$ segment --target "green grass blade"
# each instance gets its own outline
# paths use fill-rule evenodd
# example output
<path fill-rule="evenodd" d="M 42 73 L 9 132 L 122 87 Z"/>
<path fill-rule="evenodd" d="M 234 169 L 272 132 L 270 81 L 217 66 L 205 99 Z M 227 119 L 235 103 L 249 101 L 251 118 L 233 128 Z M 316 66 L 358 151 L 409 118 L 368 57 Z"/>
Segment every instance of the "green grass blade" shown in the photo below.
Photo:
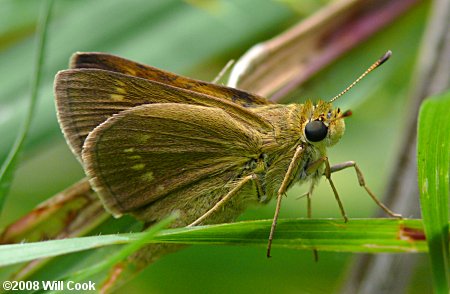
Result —
<path fill-rule="evenodd" d="M 352 219 L 347 223 L 339 219 L 287 219 L 279 220 L 273 246 L 304 250 L 316 249 L 320 251 L 349 252 L 422 252 L 426 250 L 421 220 L 373 219 Z M 272 220 L 263 220 L 259 221 L 251 221 L 229 224 L 225 224 L 187 229 L 176 229 L 162 233 L 156 237 L 156 241 L 163 242 L 190 244 L 254 245 L 266 247 Z"/>
<path fill-rule="evenodd" d="M 139 233 L 140 237 L 132 242 L 104 261 L 86 269 L 84 269 L 73 274 L 66 278 L 77 282 L 85 280 L 92 276 L 93 276 L 102 272 L 106 272 L 110 269 L 116 264 L 128 257 L 130 255 L 138 250 L 146 244 L 150 242 L 155 239 L 155 235 L 159 232 L 166 227 L 177 218 L 177 214 L 174 214 L 164 219 L 143 233 Z"/>
<path fill-rule="evenodd" d="M 8 192 L 10 187 L 15 167 L 25 140 L 29 131 L 34 116 L 38 92 L 41 83 L 43 66 L 48 24 L 50 20 L 51 11 L 53 0 L 45 1 L 45 5 L 39 25 L 38 34 L 38 40 L 35 70 L 31 89 L 30 102 L 24 123 L 18 135 L 14 144 L 0 170 L 0 212 L 1 212 Z"/>
<path fill-rule="evenodd" d="M 279 221 L 273 246 L 307 250 L 316 249 L 320 251 L 353 252 L 369 252 L 373 253 L 388 252 L 394 253 L 405 252 L 426 252 L 427 248 L 421 220 L 373 219 L 351 219 L 348 223 L 344 223 L 342 219 L 286 219 Z M 160 232 L 149 240 L 145 238 L 145 242 L 158 243 L 203 244 L 239 245 L 250 245 L 267 246 L 267 240 L 272 220 L 262 220 L 260 221 L 249 221 L 227 224 L 165 230 Z M 87 237 L 0 246 L 0 266 L 4 266 L 40 258 L 49 257 L 96 248 L 103 246 L 131 243 L 141 239 L 146 233 L 93 236 Z M 130 253 L 136 248 L 132 247 Z M 122 253 L 119 258 L 124 258 Z M 140 243 L 133 246 L 141 246 Z"/>
<path fill-rule="evenodd" d="M 437 293 L 449 293 L 450 277 L 449 241 L 448 234 L 449 230 L 448 217 L 449 204 L 448 200 L 449 196 L 449 171 L 450 149 L 450 92 L 439 96 L 428 99 L 422 105 L 419 116 L 418 135 L 418 178 L 422 213 L 426 235 L 428 241 L 429 253 L 432 267 L 434 288 Z"/>

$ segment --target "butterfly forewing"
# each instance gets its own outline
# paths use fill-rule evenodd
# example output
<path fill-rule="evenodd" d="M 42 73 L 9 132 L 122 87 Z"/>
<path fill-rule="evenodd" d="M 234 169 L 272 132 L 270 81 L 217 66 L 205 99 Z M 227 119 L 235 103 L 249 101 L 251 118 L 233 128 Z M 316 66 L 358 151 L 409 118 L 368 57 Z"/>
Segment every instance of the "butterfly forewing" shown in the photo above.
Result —
<path fill-rule="evenodd" d="M 172 86 L 164 83 L 127 75 L 115 72 L 96 69 L 74 69 L 59 72 L 55 79 L 55 94 L 59 121 L 68 142 L 73 152 L 80 158 L 82 146 L 87 135 L 97 126 L 105 121 L 114 114 L 139 105 L 157 103 L 180 103 L 218 107 L 224 109 L 233 116 L 255 127 L 263 126 L 271 128 L 263 119 L 254 114 L 250 110 L 230 101 L 185 89 Z"/>
<path fill-rule="evenodd" d="M 165 84 L 199 93 L 208 95 L 223 99 L 232 101 L 245 107 L 256 105 L 266 105 L 271 103 L 263 97 L 245 92 L 240 90 L 181 76 L 163 70 L 139 63 L 113 55 L 103 53 L 89 52 L 78 52 L 71 57 L 70 68 L 96 68 L 121 73 L 128 75 L 165 83 Z"/>
<path fill-rule="evenodd" d="M 225 111 L 220 108 L 171 103 L 159 104 L 137 106 L 113 116 L 90 133 L 83 147 L 83 161 L 94 186 L 108 209 L 116 215 L 137 210 L 185 187 L 228 173 L 238 177 L 245 173 L 246 163 L 258 157 L 262 142 L 260 133 L 235 119 Z M 221 186 L 234 179 L 229 178 L 224 180 Z"/>

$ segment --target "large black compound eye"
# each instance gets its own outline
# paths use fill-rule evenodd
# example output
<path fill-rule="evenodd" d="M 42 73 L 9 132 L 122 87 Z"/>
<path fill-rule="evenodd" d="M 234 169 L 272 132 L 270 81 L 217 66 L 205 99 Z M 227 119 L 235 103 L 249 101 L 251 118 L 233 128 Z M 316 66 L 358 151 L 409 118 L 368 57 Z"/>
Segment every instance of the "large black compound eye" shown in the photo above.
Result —
<path fill-rule="evenodd" d="M 315 120 L 308 123 L 307 124 L 305 128 L 305 133 L 307 140 L 313 142 L 317 142 L 321 141 L 327 136 L 328 128 L 322 121 L 318 120 Z"/>

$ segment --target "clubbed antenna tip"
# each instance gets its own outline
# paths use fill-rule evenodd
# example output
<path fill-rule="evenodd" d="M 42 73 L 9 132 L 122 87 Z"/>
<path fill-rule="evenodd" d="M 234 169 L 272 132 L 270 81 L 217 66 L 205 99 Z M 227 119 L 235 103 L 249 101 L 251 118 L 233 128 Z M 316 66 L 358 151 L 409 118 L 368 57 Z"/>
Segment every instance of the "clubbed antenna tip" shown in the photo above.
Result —
<path fill-rule="evenodd" d="M 381 65 L 389 59 L 392 54 L 392 52 L 393 51 L 389 50 L 378 60 L 379 65 L 378 63 L 378 67 L 379 66 Z"/>

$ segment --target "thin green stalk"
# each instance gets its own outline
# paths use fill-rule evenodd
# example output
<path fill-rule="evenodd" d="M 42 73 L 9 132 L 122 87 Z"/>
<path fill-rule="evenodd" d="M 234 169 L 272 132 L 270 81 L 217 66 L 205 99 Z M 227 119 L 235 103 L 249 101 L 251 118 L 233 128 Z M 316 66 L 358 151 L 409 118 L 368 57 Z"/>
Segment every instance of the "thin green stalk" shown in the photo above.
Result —
<path fill-rule="evenodd" d="M 140 234 L 140 238 L 133 241 L 123 248 L 118 252 L 109 258 L 100 263 L 93 266 L 70 275 L 70 280 L 77 282 L 85 280 L 99 273 L 106 272 L 114 266 L 148 243 L 152 241 L 159 232 L 166 227 L 177 218 L 177 214 L 173 214 L 158 223 L 145 232 Z"/>
<path fill-rule="evenodd" d="M 36 57 L 33 81 L 32 82 L 30 97 L 30 104 L 25 119 L 14 144 L 0 170 L 0 214 L 1 212 L 11 185 L 12 178 L 14 173 L 17 162 L 22 150 L 24 142 L 28 134 L 34 116 L 37 100 L 38 92 L 40 87 L 42 76 L 42 70 L 44 62 L 45 48 L 47 36 L 47 30 L 50 19 L 53 0 L 49 0 L 45 2 L 43 11 L 38 26 L 37 52 Z"/>

